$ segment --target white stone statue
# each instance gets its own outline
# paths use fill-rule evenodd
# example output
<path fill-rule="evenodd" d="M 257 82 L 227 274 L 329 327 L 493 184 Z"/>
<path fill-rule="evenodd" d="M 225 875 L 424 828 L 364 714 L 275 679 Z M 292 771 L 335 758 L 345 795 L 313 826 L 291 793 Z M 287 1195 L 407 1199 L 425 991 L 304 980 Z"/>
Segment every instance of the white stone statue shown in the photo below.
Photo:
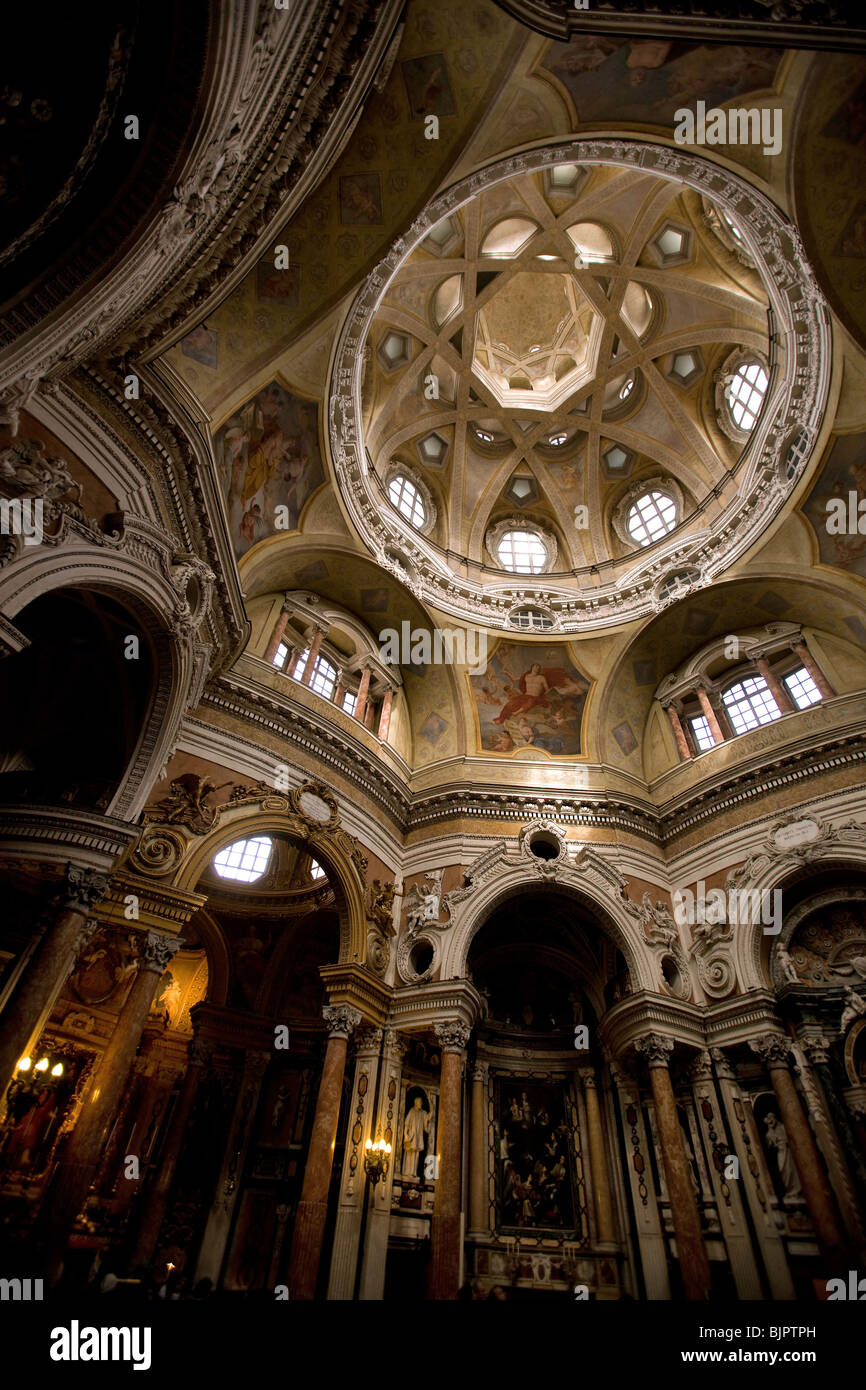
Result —
<path fill-rule="evenodd" d="M 802 1190 L 796 1168 L 790 1150 L 786 1131 L 773 1112 L 769 1112 L 765 1118 L 766 1135 L 765 1140 L 768 1147 L 775 1151 L 776 1161 L 784 1192 L 785 1198 L 802 1198 Z"/>
<path fill-rule="evenodd" d="M 845 992 L 845 1002 L 846 1006 L 843 1012 L 840 1023 L 840 1030 L 843 1035 L 853 1021 L 866 1011 L 866 1001 L 853 989 L 849 987 Z"/>
<path fill-rule="evenodd" d="M 405 898 L 405 905 L 407 909 L 407 923 L 410 933 L 415 934 L 425 925 L 438 922 L 440 905 L 443 870 L 440 869 L 426 874 L 422 886 L 413 885 Z"/>
<path fill-rule="evenodd" d="M 799 976 L 795 965 L 789 952 L 785 946 L 781 944 L 777 947 L 776 957 L 784 981 L 795 983 L 799 983 Z"/>
<path fill-rule="evenodd" d="M 403 1130 L 403 1156 L 401 1173 L 404 1178 L 418 1179 L 418 1161 L 425 1144 L 425 1139 L 429 1132 L 431 1119 L 431 1111 L 424 1110 L 422 1096 L 416 1095 L 413 1104 L 406 1113 Z"/>

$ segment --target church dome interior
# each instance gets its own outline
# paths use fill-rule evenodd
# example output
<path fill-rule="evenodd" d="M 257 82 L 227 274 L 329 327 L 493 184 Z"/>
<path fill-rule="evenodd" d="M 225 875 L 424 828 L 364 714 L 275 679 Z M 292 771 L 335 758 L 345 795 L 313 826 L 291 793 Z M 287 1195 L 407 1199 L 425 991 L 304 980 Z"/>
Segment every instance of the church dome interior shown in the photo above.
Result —
<path fill-rule="evenodd" d="M 97 5 L 74 19 L 23 14 L 0 99 L 0 667 L 0 1294 L 45 1303 L 57 1326 L 57 1361 L 84 1359 L 79 1308 L 197 1302 L 238 1330 L 251 1310 L 278 1302 L 281 1338 L 298 1304 L 331 1304 L 501 1301 L 552 1309 L 605 1302 L 666 1370 L 680 1330 L 655 1346 L 659 1309 L 695 1307 L 709 1339 L 724 1321 L 817 1324 L 828 1301 L 862 1301 L 866 1235 L 866 28 L 855 7 L 742 0 L 736 5 L 565 4 L 563 0 L 226 0 L 218 6 L 162 0 L 150 8 Z M 577 1342 L 610 1366 L 603 1321 L 587 1314 Z M 176 1369 L 194 1368 L 187 1322 Z"/>

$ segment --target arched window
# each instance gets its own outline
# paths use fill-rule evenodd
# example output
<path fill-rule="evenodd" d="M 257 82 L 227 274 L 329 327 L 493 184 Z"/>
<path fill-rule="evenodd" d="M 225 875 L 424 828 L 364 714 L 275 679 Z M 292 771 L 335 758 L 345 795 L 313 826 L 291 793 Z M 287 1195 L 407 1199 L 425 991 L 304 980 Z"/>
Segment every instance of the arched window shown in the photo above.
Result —
<path fill-rule="evenodd" d="M 541 610 L 530 608 L 515 609 L 510 615 L 509 622 L 511 626 L 527 630 L 548 630 L 554 626 L 554 618 Z"/>
<path fill-rule="evenodd" d="M 405 474 L 399 473 L 393 476 L 388 485 L 388 496 L 393 506 L 417 529 L 421 529 L 425 521 L 425 508 L 419 489 Z"/>
<path fill-rule="evenodd" d="M 677 523 L 677 507 L 674 499 L 665 493 L 653 490 L 648 491 L 637 497 L 629 509 L 627 517 L 627 528 L 629 535 L 643 547 L 653 544 L 674 529 Z"/>
<path fill-rule="evenodd" d="M 214 857 L 213 864 L 216 873 L 222 878 L 248 883 L 253 882 L 264 874 L 270 860 L 272 849 L 272 840 L 268 837 L 258 837 L 253 839 L 237 841 L 221 851 Z"/>
<path fill-rule="evenodd" d="M 758 360 L 740 363 L 726 389 L 726 397 L 734 423 L 740 430 L 751 431 L 757 421 L 769 383 L 767 372 Z"/>
<path fill-rule="evenodd" d="M 317 881 L 326 878 L 326 872 L 322 866 L 314 859 L 312 859 L 310 865 L 310 875 L 313 881 Z"/>
<path fill-rule="evenodd" d="M 500 539 L 497 548 L 497 556 L 504 569 L 517 573 L 539 574 L 544 570 L 547 562 L 547 550 L 539 536 L 529 531 L 509 530 Z"/>

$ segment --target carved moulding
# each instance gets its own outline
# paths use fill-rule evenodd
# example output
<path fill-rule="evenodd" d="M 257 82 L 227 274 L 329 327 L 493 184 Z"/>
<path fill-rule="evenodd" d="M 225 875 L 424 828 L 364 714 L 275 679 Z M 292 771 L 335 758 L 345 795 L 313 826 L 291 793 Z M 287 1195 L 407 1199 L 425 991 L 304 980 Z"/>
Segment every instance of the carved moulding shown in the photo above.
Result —
<path fill-rule="evenodd" d="M 752 545 L 790 493 L 795 481 L 785 473 L 788 443 L 795 428 L 804 429 L 813 446 L 829 388 L 830 319 L 824 300 L 806 261 L 797 230 L 759 190 L 735 174 L 689 151 L 635 140 L 584 137 L 502 158 L 461 180 L 431 201 L 361 287 L 342 327 L 335 354 L 330 389 L 329 450 L 341 493 L 359 533 L 378 562 L 393 572 L 423 600 L 458 618 L 503 629 L 517 596 L 507 582 L 487 588 L 481 581 L 455 576 L 435 547 L 398 516 L 380 508 L 366 461 L 360 387 L 361 353 L 374 315 L 395 273 L 436 224 L 483 191 L 509 178 L 565 163 L 633 168 L 671 178 L 707 197 L 734 217 L 759 267 L 776 321 L 792 348 L 742 457 L 739 494 L 712 525 L 659 556 L 649 556 L 592 588 L 591 597 L 548 579 L 545 586 L 564 631 L 599 629 L 654 612 L 661 593 L 665 603 L 671 575 L 696 576 L 683 581 L 693 586 L 712 581 Z M 387 558 L 396 548 L 407 556 L 412 578 Z"/>
<path fill-rule="evenodd" d="M 758 893 L 772 891 L 791 873 L 805 865 L 831 860 L 861 865 L 866 837 L 866 824 L 853 820 L 834 825 L 816 812 L 806 810 L 792 813 L 773 823 L 762 846 L 742 864 L 728 873 L 724 886 L 726 892 Z M 736 966 L 743 990 L 762 989 L 765 985 L 761 962 L 764 928 L 757 924 L 738 928 L 735 938 Z M 780 936 L 786 940 L 785 926 Z"/>
<path fill-rule="evenodd" d="M 289 208 L 303 197 L 335 156 L 352 125 L 352 111 L 388 45 L 401 8 L 394 0 L 374 0 L 358 15 L 352 7 L 297 6 L 289 12 L 263 0 L 251 6 L 228 0 L 213 22 L 205 121 L 167 203 L 117 266 L 67 297 L 51 315 L 42 314 L 0 354 L 0 381 L 4 385 L 35 382 L 92 352 L 97 345 L 125 331 L 126 353 L 146 333 L 154 347 L 170 319 L 177 337 L 181 322 L 194 306 L 200 319 L 210 298 L 225 281 L 235 282 L 261 254 L 275 220 L 285 223 Z M 344 102 L 346 81 L 355 95 L 355 101 Z"/>
<path fill-rule="evenodd" d="M 577 896 L 600 910 L 603 925 L 626 960 L 635 987 L 658 992 L 658 972 L 648 939 L 634 930 L 633 919 L 623 904 L 627 882 L 612 864 L 590 845 L 580 846 L 573 854 L 567 841 L 565 852 L 555 860 L 540 860 L 520 848 L 519 836 L 516 849 L 503 840 L 496 842 L 463 871 L 464 885 L 445 894 L 452 921 L 440 969 L 440 979 L 465 978 L 469 947 L 473 936 L 490 914 L 507 896 L 543 882 Z M 527 840 L 536 821 L 526 826 Z"/>
<path fill-rule="evenodd" d="M 700 984 L 706 994 L 713 1000 L 725 998 L 736 989 L 737 979 L 736 965 L 732 955 L 734 933 L 731 923 L 714 923 L 708 924 L 697 924 L 694 929 L 691 951 L 696 962 Z"/>

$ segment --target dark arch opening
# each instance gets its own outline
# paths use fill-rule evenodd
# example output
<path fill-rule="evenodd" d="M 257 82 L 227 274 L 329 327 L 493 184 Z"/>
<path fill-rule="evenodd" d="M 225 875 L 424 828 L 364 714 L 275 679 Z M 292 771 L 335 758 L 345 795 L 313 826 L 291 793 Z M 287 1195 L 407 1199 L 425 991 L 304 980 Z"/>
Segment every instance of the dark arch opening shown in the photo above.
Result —
<path fill-rule="evenodd" d="M 4 661 L 0 701 L 0 801 L 8 804 L 21 801 L 68 804 L 105 811 L 124 776 L 145 723 L 155 684 L 155 664 L 150 642 L 140 622 L 117 599 L 80 589 L 61 589 L 39 597 L 16 616 L 15 623 L 31 644 Z M 131 637 L 137 640 L 137 648 L 126 640 Z"/>

